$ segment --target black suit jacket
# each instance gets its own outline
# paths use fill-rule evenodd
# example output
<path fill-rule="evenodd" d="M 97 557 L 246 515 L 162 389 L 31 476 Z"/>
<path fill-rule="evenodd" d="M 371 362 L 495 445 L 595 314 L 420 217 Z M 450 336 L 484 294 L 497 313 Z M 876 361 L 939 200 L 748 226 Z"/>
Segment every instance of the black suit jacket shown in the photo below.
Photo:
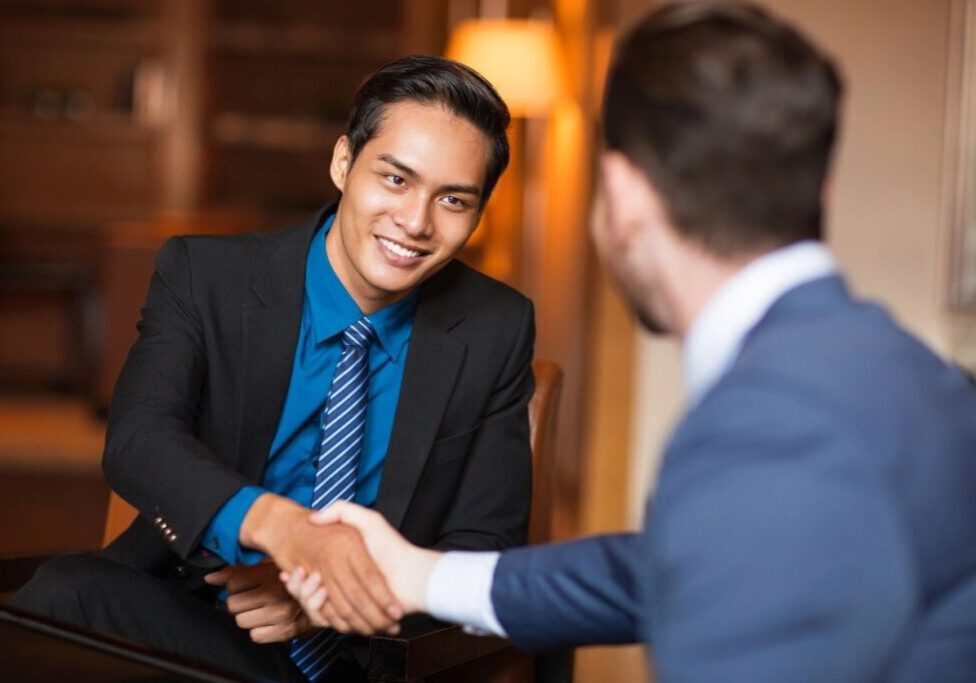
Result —
<path fill-rule="evenodd" d="M 118 380 L 111 405 L 103 466 L 109 485 L 142 513 L 107 551 L 111 557 L 162 577 L 199 584 L 199 571 L 214 565 L 198 545 L 215 512 L 242 486 L 260 483 L 288 387 L 301 317 L 307 249 L 317 227 L 335 210 L 334 205 L 302 224 L 277 232 L 215 237 L 176 237 L 160 249 L 136 341 Z M 534 328 L 531 302 L 508 287 L 454 260 L 421 286 L 398 405 L 375 508 L 415 544 L 446 549 L 496 549 L 524 543 L 531 495 L 531 474 L 527 406 L 533 390 L 531 363 Z"/>

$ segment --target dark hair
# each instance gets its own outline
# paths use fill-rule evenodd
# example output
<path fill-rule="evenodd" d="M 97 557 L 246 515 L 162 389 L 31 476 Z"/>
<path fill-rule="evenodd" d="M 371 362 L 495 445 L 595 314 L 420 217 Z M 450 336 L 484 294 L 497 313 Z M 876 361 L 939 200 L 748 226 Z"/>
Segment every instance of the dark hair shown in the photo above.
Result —
<path fill-rule="evenodd" d="M 688 2 L 670 4 L 646 17 L 619 43 L 608 75 L 604 106 L 606 144 L 638 165 L 661 194 L 674 228 L 718 256 L 730 256 L 822 237 L 821 192 L 833 148 L 842 83 L 832 62 L 794 29 L 756 7 L 740 2 Z"/>
<path fill-rule="evenodd" d="M 454 114 L 467 120 L 484 133 L 490 140 L 489 159 L 480 204 L 484 206 L 509 160 L 509 148 L 506 131 L 511 119 L 507 106 L 489 82 L 473 69 L 453 60 L 437 56 L 414 55 L 389 62 L 373 74 L 360 88 L 356 95 L 348 121 L 346 133 L 349 140 L 352 157 L 356 158 L 365 144 L 376 135 L 387 105 L 403 101 L 411 101 L 428 104 L 441 104 Z"/>

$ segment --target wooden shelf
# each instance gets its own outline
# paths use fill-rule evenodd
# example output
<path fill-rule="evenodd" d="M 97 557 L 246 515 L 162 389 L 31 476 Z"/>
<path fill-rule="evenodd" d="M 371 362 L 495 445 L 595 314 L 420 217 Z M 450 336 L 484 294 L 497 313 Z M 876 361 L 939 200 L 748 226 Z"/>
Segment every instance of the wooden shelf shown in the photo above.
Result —
<path fill-rule="evenodd" d="M 104 111 L 97 113 L 89 120 L 76 122 L 65 120 L 47 121 L 39 119 L 22 109 L 6 108 L 0 110 L 0 139 L 21 143 L 30 142 L 41 142 L 71 145 L 143 145 L 150 142 L 155 131 L 135 120 L 130 113 L 118 111 Z"/>
<path fill-rule="evenodd" d="M 45 16 L 8 16 L 0 22 L 0 41 L 4 46 L 19 45 L 48 49 L 59 48 L 136 51 L 145 51 L 157 47 L 160 41 L 161 28 L 158 22 L 147 19 L 121 20 L 62 18 L 53 18 Z"/>
<path fill-rule="evenodd" d="M 214 141 L 220 145 L 228 147 L 251 148 L 273 151 L 296 152 L 313 152 L 320 153 L 324 150 L 330 150 L 335 141 L 344 131 L 344 122 L 324 122 L 316 119 L 279 116 L 259 116 L 230 112 L 225 112 L 214 116 L 211 130 Z"/>
<path fill-rule="evenodd" d="M 347 61 L 362 59 L 382 62 L 393 58 L 396 54 L 397 36 L 395 31 L 372 31 L 367 34 L 357 34 L 322 26 L 300 25 L 271 26 L 249 22 L 226 22 L 217 26 L 214 33 L 214 45 L 217 49 L 231 53 L 238 52 L 251 56 L 258 54 L 263 57 L 300 57 Z"/>

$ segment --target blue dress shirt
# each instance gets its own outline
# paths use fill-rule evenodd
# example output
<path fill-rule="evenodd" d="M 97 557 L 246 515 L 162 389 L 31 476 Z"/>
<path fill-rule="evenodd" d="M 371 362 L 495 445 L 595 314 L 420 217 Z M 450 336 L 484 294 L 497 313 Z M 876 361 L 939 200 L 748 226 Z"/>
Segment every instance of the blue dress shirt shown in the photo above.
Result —
<path fill-rule="evenodd" d="M 264 554 L 239 546 L 238 537 L 242 521 L 256 498 L 267 491 L 279 494 L 306 506 L 311 505 L 320 439 L 320 418 L 341 352 L 340 332 L 364 316 L 334 272 L 325 251 L 325 237 L 333 222 L 332 215 L 312 238 L 306 265 L 305 292 L 301 323 L 289 387 L 261 485 L 244 487 L 228 500 L 215 515 L 201 544 L 230 564 L 256 564 Z M 376 500 L 401 386 L 417 295 L 415 291 L 403 299 L 368 316 L 376 332 L 376 341 L 370 348 L 370 370 L 369 397 L 363 447 L 359 462 L 355 503 L 372 507 Z"/>

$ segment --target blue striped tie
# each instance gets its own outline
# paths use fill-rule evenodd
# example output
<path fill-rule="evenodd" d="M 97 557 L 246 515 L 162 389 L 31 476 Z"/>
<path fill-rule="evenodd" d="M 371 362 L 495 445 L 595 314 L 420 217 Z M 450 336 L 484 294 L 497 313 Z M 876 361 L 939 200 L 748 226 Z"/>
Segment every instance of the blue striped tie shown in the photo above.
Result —
<path fill-rule="evenodd" d="M 376 335 L 370 321 L 364 317 L 342 332 L 343 348 L 321 418 L 321 441 L 311 507 L 320 509 L 337 500 L 350 500 L 355 496 L 359 458 L 362 448 L 368 401 L 369 347 Z M 342 636 L 331 629 L 324 629 L 291 641 L 290 656 L 297 667 L 312 682 L 320 681 L 337 656 Z"/>

